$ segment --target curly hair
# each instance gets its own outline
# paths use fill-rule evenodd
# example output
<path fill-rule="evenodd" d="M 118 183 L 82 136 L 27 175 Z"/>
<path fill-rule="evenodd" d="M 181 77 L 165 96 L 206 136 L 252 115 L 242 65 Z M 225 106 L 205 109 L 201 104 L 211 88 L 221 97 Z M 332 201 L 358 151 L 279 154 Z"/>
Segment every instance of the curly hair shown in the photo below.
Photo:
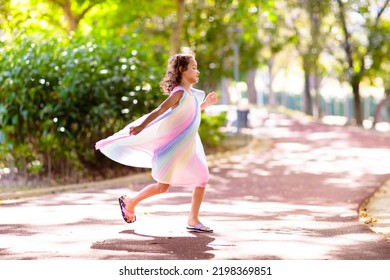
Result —
<path fill-rule="evenodd" d="M 173 89 L 174 88 L 180 84 L 182 79 L 182 72 L 183 72 L 188 69 L 188 66 L 190 62 L 190 59 L 194 59 L 194 55 L 190 54 L 176 54 L 169 58 L 166 73 L 164 77 L 160 83 L 160 87 L 162 91 L 166 94 L 169 94 Z"/>

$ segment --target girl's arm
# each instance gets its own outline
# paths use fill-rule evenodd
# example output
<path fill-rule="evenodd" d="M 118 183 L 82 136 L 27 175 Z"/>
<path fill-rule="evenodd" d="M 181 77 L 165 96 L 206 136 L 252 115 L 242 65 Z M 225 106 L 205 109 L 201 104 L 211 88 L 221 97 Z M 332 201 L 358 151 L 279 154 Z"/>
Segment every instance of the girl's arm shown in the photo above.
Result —
<path fill-rule="evenodd" d="M 208 107 L 217 103 L 218 102 L 218 98 L 217 94 L 213 91 L 214 92 L 210 92 L 206 97 L 200 107 L 202 111 Z"/>
<path fill-rule="evenodd" d="M 132 127 L 130 127 L 130 135 L 136 135 L 142 131 L 146 126 L 169 109 L 177 105 L 182 97 L 183 93 L 184 92 L 180 90 L 172 94 L 164 101 L 154 110 L 150 113 L 140 125 Z"/>

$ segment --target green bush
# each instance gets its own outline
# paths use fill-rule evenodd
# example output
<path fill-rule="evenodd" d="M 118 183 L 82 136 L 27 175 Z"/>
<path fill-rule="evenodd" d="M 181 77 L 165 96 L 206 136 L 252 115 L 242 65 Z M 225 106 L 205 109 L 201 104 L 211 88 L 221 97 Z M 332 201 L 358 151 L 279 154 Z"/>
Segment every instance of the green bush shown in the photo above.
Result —
<path fill-rule="evenodd" d="M 42 161 L 45 172 L 61 177 L 71 175 L 73 171 L 81 172 L 86 170 L 90 173 L 103 175 L 104 167 L 109 167 L 111 163 L 94 150 L 94 142 L 116 131 L 132 120 L 154 109 L 161 101 L 163 97 L 159 89 L 159 82 L 166 66 L 160 64 L 144 50 L 140 44 L 128 38 L 115 38 L 107 42 L 94 38 L 76 37 L 69 40 L 54 39 L 38 42 L 28 38 L 22 38 L 11 46 L 0 46 L 0 101 L 1 159 L 12 158 L 20 170 L 27 170 L 35 160 Z M 21 163 L 17 163 L 20 158 L 24 159 Z"/>
<path fill-rule="evenodd" d="M 220 128 L 225 125 L 227 120 L 227 115 L 225 112 L 217 115 L 212 115 L 202 114 L 201 119 L 201 124 L 199 130 L 199 134 L 206 151 L 214 149 L 217 145 L 221 143 L 225 136 L 224 134 L 220 132 Z"/>

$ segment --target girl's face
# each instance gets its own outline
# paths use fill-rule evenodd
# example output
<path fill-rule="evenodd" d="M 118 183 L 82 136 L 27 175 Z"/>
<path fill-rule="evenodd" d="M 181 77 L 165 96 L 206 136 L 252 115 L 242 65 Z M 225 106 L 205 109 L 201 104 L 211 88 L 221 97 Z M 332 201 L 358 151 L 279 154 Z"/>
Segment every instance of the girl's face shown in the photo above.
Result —
<path fill-rule="evenodd" d="M 193 58 L 191 58 L 189 64 L 187 68 L 188 69 L 183 72 L 182 73 L 182 80 L 188 81 L 191 84 L 198 82 L 200 73 L 197 68 L 197 63 L 195 59 Z"/>

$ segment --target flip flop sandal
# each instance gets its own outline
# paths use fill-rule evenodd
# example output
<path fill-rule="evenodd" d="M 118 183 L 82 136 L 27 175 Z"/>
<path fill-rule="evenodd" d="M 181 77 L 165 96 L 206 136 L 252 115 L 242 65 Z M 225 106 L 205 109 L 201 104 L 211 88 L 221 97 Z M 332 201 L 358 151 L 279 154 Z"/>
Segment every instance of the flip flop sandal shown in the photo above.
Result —
<path fill-rule="evenodd" d="M 136 220 L 136 215 L 133 213 L 129 213 L 131 212 L 127 211 L 126 206 L 124 202 L 124 197 L 126 196 L 120 196 L 118 200 L 122 215 L 123 218 L 126 223 L 134 223 Z M 129 218 L 130 217 L 132 218 Z"/>
<path fill-rule="evenodd" d="M 213 233 L 213 231 L 214 230 L 210 229 L 202 224 L 198 224 L 194 226 L 186 226 L 187 230 L 191 231 L 200 232 L 209 233 Z"/>

